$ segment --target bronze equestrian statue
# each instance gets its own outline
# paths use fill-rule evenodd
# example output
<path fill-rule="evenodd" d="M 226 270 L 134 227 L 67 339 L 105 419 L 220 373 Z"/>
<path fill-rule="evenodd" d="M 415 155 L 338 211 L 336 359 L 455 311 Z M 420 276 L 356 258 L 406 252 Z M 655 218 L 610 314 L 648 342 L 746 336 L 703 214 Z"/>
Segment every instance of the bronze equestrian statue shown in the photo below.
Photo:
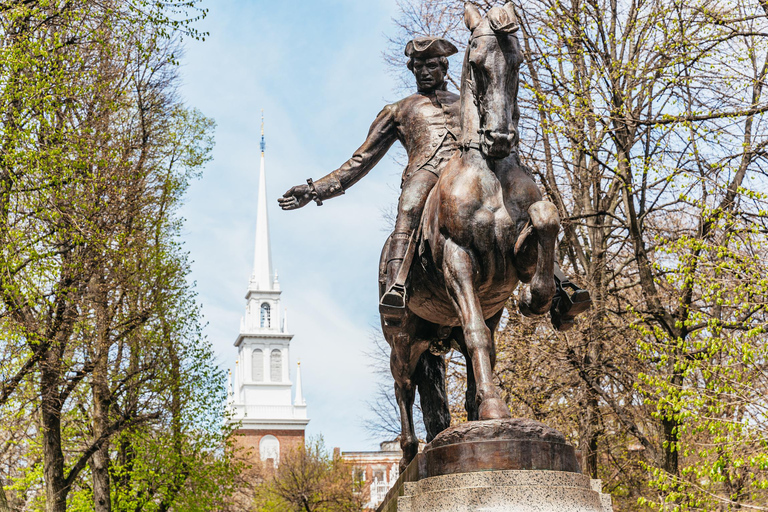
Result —
<path fill-rule="evenodd" d="M 442 354 L 452 346 L 461 350 L 467 362 L 467 411 L 469 420 L 507 418 L 509 411 L 492 379 L 495 356 L 494 334 L 505 304 L 520 281 L 531 284 L 519 300 L 519 309 L 525 315 L 540 315 L 550 310 L 555 326 L 569 328 L 575 315 L 590 307 L 589 293 L 568 283 L 562 275 L 555 279 L 555 245 L 560 225 L 556 206 L 544 200 L 531 176 L 518 158 L 518 69 L 523 57 L 514 32 L 519 28 L 510 2 L 504 7 L 493 7 L 485 20 L 474 6 L 466 4 L 465 21 L 472 34 L 465 56 L 460 97 L 445 91 L 446 57 L 458 51 L 450 42 L 435 37 L 412 40 L 405 49 L 419 92 L 383 109 L 372 126 L 365 143 L 342 167 L 317 181 L 291 188 L 279 201 L 282 209 L 293 209 L 343 194 L 378 162 L 396 140 L 402 141 L 410 160 L 404 173 L 396 226 L 381 255 L 381 308 L 383 333 L 391 347 L 391 367 L 401 419 L 402 470 L 417 453 L 418 445 L 411 409 L 418 386 L 429 440 L 450 425 Z M 569 296 L 563 284 L 577 290 Z M 557 306 L 552 304 L 557 290 Z"/>

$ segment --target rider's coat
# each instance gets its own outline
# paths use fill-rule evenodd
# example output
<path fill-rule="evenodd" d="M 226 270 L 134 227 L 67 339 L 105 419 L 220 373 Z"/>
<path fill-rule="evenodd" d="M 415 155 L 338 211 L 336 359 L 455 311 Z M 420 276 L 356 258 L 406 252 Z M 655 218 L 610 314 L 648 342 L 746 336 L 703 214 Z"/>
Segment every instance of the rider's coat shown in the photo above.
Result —
<path fill-rule="evenodd" d="M 314 183 L 320 200 L 338 196 L 368 173 L 383 157 L 397 139 L 402 143 L 408 155 L 408 164 L 403 173 L 403 183 L 418 170 L 425 169 L 438 175 L 451 155 L 458 148 L 460 109 L 459 96 L 451 92 L 439 90 L 427 94 L 417 93 L 385 107 L 379 114 L 370 129 L 366 140 L 350 159 L 339 168 Z"/>

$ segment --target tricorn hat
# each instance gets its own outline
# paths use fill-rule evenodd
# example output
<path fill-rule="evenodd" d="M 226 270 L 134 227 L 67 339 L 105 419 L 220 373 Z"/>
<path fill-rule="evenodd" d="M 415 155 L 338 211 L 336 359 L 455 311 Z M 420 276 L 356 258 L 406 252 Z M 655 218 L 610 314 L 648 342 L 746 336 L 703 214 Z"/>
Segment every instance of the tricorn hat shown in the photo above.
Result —
<path fill-rule="evenodd" d="M 447 57 L 458 53 L 458 49 L 450 42 L 445 39 L 437 37 L 418 37 L 407 43 L 405 50 L 405 55 L 411 58 L 416 58 L 423 59 L 435 57 Z"/>

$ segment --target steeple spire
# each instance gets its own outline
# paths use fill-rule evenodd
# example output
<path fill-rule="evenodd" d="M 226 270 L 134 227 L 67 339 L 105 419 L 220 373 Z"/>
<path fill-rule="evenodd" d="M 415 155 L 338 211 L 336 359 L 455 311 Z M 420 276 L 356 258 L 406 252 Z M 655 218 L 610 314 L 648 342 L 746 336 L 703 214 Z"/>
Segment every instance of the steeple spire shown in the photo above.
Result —
<path fill-rule="evenodd" d="M 262 109 L 261 138 L 261 156 L 257 208 L 257 220 L 255 254 L 253 273 L 251 279 L 251 287 L 260 290 L 273 290 L 273 275 L 271 255 L 267 203 L 265 165 L 265 153 L 264 118 Z"/>

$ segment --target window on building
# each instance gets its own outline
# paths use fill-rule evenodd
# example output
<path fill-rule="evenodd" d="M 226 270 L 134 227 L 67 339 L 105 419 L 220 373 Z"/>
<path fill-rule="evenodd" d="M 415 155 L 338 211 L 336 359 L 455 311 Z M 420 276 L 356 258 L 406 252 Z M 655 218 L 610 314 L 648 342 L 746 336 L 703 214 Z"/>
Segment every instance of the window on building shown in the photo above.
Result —
<path fill-rule="evenodd" d="M 273 350 L 271 354 L 270 369 L 270 380 L 273 382 L 282 382 L 282 352 L 279 350 Z"/>
<path fill-rule="evenodd" d="M 261 305 L 261 309 L 260 326 L 263 328 L 267 328 L 271 327 L 271 308 L 268 303 L 264 303 Z"/>
<path fill-rule="evenodd" d="M 252 380 L 256 382 L 264 382 L 264 355 L 262 350 L 257 349 L 252 352 Z"/>
<path fill-rule="evenodd" d="M 272 458 L 275 468 L 279 464 L 280 444 L 278 439 L 274 436 L 270 435 L 266 435 L 259 441 L 259 452 L 261 461 L 266 461 Z"/>

